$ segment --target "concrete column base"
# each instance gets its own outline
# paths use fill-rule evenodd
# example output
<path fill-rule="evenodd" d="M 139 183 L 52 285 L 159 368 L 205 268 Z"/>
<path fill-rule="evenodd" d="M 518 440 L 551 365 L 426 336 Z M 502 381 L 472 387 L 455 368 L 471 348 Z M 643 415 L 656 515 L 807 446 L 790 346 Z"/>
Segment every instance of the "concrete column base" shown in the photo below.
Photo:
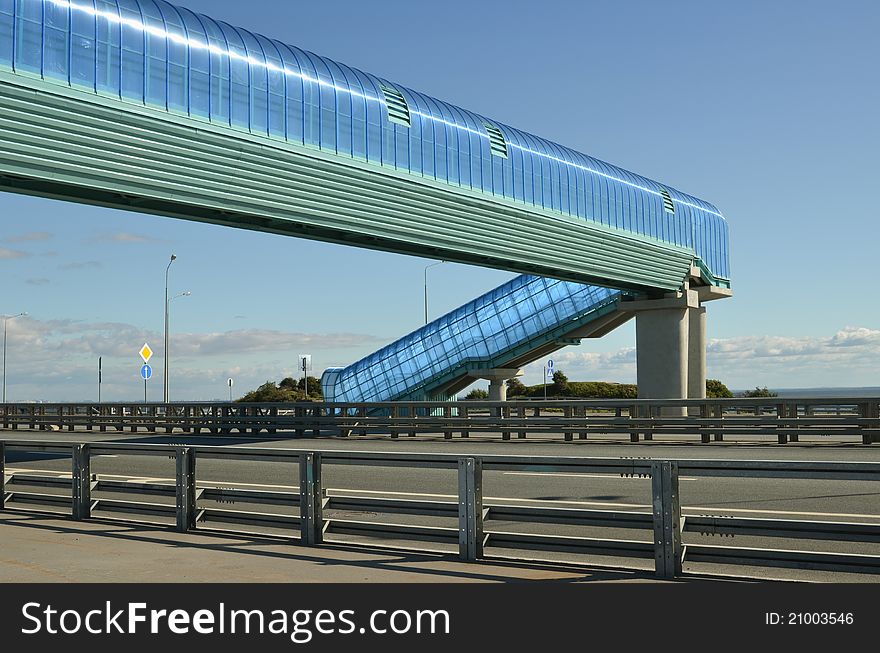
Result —
<path fill-rule="evenodd" d="M 470 370 L 469 375 L 478 379 L 486 379 L 490 381 L 489 390 L 489 401 L 506 401 L 507 397 L 507 387 L 505 382 L 509 379 L 522 376 L 524 372 L 519 368 L 500 368 Z"/>

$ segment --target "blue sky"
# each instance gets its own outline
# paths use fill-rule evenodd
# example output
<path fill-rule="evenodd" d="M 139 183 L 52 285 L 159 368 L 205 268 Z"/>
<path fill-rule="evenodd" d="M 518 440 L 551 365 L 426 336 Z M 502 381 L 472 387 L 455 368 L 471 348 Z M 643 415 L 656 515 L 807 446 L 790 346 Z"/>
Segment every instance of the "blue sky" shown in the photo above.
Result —
<path fill-rule="evenodd" d="M 880 306 L 875 295 L 879 212 L 875 196 L 880 145 L 879 3 L 864 1 L 816 2 L 590 1 L 412 3 L 395 0 L 299 2 L 272 0 L 180 0 L 180 4 L 367 70 L 598 157 L 711 201 L 723 211 L 731 226 L 734 299 L 709 304 L 709 374 L 736 388 L 880 385 Z M 422 273 L 426 260 L 9 194 L 0 194 L 0 313 L 30 312 L 30 317 L 9 322 L 9 399 L 93 399 L 96 357 L 104 355 L 105 399 L 135 398 L 140 393 L 137 351 L 145 339 L 161 352 L 164 269 L 171 252 L 179 257 L 172 268 L 172 290 L 194 293 L 173 303 L 174 399 L 211 399 L 225 396 L 228 375 L 241 390 L 293 372 L 297 353 L 313 353 L 316 368 L 351 362 L 423 323 Z M 631 323 L 605 338 L 559 352 L 555 363 L 573 378 L 634 381 L 634 328 Z M 502 272 L 448 264 L 430 269 L 430 313 L 436 317 L 513 276 Z M 541 371 L 532 365 L 525 380 L 537 383 Z M 162 385 L 155 380 L 151 396 L 159 399 Z"/>

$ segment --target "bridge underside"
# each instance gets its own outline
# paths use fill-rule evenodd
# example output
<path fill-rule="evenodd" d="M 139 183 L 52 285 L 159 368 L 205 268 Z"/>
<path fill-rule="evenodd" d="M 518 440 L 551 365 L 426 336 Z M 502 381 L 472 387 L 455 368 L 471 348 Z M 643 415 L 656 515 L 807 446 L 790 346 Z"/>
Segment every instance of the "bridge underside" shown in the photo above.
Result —
<path fill-rule="evenodd" d="M 692 251 L 629 233 L 391 170 L 368 163 L 270 139 L 197 120 L 0 71 L 0 190 L 4 190 L 400 253 L 434 258 L 639 292 L 675 291 L 681 288 L 695 257 Z"/>

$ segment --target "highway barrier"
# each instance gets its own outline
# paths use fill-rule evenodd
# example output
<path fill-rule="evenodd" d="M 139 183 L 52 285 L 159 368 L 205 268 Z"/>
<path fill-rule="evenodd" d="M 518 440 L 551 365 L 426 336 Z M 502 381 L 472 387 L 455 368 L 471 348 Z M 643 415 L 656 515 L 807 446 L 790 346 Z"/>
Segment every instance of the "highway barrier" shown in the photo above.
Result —
<path fill-rule="evenodd" d="M 561 434 L 566 441 L 602 434 L 620 435 L 634 442 L 659 435 L 690 436 L 704 443 L 739 437 L 772 436 L 781 444 L 796 442 L 803 436 L 848 436 L 867 444 L 880 442 L 880 398 L 813 398 L 692 399 L 688 400 L 594 400 L 414 402 L 364 403 L 158 403 L 0 404 L 0 425 L 5 429 L 66 430 L 206 434 L 287 434 L 303 437 L 309 435 L 385 435 L 393 438 L 425 434 L 468 437 L 472 434 L 492 434 L 507 439 L 546 434 Z"/>
<path fill-rule="evenodd" d="M 427 454 L 159 444 L 42 442 L 0 440 L 0 509 L 69 515 L 76 520 L 93 519 L 167 525 L 183 532 L 199 529 L 298 539 L 303 545 L 379 543 L 414 550 L 455 551 L 465 561 L 502 558 L 520 559 L 518 551 L 546 561 L 548 552 L 651 559 L 658 578 L 680 578 L 684 561 L 760 567 L 788 567 L 874 574 L 880 573 L 880 555 L 776 548 L 682 543 L 683 533 L 760 537 L 773 541 L 792 540 L 880 544 L 880 514 L 873 523 L 682 514 L 678 476 L 699 477 L 807 479 L 841 481 L 880 481 L 880 463 L 793 461 L 677 460 L 556 456 Z M 604 510 L 556 505 L 518 505 L 516 500 L 483 501 L 483 480 L 485 472 L 522 472 L 651 477 L 651 510 Z M 353 490 L 339 491 L 323 488 L 322 471 L 326 465 L 449 469 L 459 481 L 446 495 L 402 497 L 362 496 Z M 245 483 L 197 481 L 199 463 L 216 460 L 298 464 L 299 486 L 258 489 Z M 91 462 L 97 456 L 152 456 L 174 460 L 174 478 L 122 480 L 91 474 Z M 71 473 L 4 470 L 8 456 L 70 459 Z M 573 532 L 571 526 L 595 528 L 634 534 L 630 537 L 595 537 Z M 552 526 L 565 532 L 535 531 L 535 526 Z M 420 523 L 401 523 L 404 515 L 420 517 Z M 527 532 L 515 528 L 516 523 L 528 525 Z M 217 505 L 238 504 L 235 509 Z"/>

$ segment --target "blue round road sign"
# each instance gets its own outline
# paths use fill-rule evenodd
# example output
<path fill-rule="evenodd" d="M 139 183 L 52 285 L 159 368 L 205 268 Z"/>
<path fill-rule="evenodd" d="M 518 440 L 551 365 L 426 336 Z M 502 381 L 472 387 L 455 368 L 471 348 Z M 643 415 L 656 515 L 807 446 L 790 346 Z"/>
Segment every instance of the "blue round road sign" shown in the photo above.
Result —
<path fill-rule="evenodd" d="M 152 376 L 153 371 L 150 365 L 144 364 L 140 371 L 141 375 L 144 380 L 149 380 Z"/>

